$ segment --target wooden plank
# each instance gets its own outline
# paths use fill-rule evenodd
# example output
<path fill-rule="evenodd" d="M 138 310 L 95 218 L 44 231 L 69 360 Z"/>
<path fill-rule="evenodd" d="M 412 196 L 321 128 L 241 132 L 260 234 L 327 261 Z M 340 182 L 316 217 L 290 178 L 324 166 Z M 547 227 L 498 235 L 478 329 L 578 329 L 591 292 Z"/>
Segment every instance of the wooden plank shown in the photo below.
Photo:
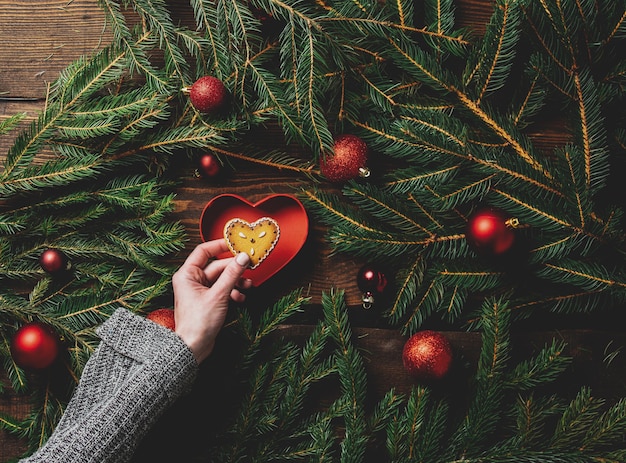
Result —
<path fill-rule="evenodd" d="M 104 14 L 95 0 L 49 0 L 33 2 L 29 0 L 0 0 L 0 43 L 2 47 L 0 54 L 0 96 L 5 98 L 40 99 L 45 97 L 47 87 L 69 63 L 81 56 L 90 54 L 111 40 L 110 31 L 106 27 Z"/>

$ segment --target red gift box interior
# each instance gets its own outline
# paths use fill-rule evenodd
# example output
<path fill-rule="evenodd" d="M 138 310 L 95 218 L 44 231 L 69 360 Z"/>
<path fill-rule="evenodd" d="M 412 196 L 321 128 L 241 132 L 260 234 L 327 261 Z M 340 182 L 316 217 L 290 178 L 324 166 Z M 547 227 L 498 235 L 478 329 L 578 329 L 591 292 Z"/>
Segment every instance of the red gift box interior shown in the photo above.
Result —
<path fill-rule="evenodd" d="M 258 286 L 274 275 L 295 257 L 306 241 L 308 233 L 308 217 L 305 209 L 301 202 L 292 195 L 278 194 L 268 196 L 254 204 L 237 195 L 225 194 L 214 197 L 208 202 L 201 215 L 200 222 L 200 235 L 203 242 L 219 238 L 224 239 L 224 228 L 227 222 L 236 217 L 251 223 L 263 217 L 271 217 L 278 223 L 280 230 L 280 236 L 273 250 L 257 268 L 245 270 L 244 277 L 251 279 L 254 286 Z M 232 257 L 232 253 L 229 251 L 218 256 L 218 258 Z"/>

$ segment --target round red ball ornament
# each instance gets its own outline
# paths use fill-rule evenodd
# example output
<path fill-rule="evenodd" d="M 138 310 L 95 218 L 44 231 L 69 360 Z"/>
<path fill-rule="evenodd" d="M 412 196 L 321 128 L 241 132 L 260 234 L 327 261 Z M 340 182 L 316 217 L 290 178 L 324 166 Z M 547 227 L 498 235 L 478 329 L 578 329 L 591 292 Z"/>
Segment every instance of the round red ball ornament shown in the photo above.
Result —
<path fill-rule="evenodd" d="M 13 337 L 10 348 L 12 357 L 17 365 L 26 369 L 44 369 L 51 365 L 56 359 L 59 353 L 60 347 L 60 340 L 56 333 L 48 326 L 39 322 L 30 322 L 20 327 Z"/>
<path fill-rule="evenodd" d="M 417 380 L 422 381 L 430 381 L 442 379 L 449 371 L 452 363 L 453 355 L 451 345 L 445 336 L 439 332 L 431 330 L 423 330 L 416 333 L 407 340 L 404 346 L 402 354 L 403 364 L 406 371 Z"/>
<path fill-rule="evenodd" d="M 148 319 L 169 329 L 173 331 L 175 330 L 175 325 L 174 310 L 166 308 L 161 308 L 152 311 L 145 317 Z"/>
<path fill-rule="evenodd" d="M 204 153 L 198 160 L 197 175 L 206 178 L 213 178 L 219 175 L 221 168 L 221 163 L 214 154 L 210 153 Z"/>
<path fill-rule="evenodd" d="M 69 269 L 69 262 L 67 258 L 63 252 L 57 249 L 49 248 L 42 252 L 39 259 L 39 263 L 42 269 L 47 272 L 51 274 L 55 274 Z"/>
<path fill-rule="evenodd" d="M 320 160 L 320 171 L 330 182 L 343 182 L 360 177 L 368 177 L 371 173 L 366 166 L 368 159 L 368 145 L 360 138 L 351 134 L 343 134 L 335 138 L 333 148 L 333 153 L 327 155 Z"/>
<path fill-rule="evenodd" d="M 357 285 L 363 293 L 362 298 L 363 307 L 367 309 L 371 308 L 375 301 L 377 296 L 383 295 L 388 285 L 388 280 L 384 272 L 374 265 L 366 264 L 360 268 L 357 274 Z"/>
<path fill-rule="evenodd" d="M 227 90 L 221 80 L 212 76 L 203 76 L 196 81 L 189 89 L 182 89 L 185 93 L 189 92 L 189 97 L 192 104 L 198 111 L 205 113 L 215 112 L 223 106 L 227 98 Z"/>
<path fill-rule="evenodd" d="M 485 208 L 475 211 L 469 218 L 466 228 L 466 238 L 469 244 L 479 251 L 489 254 L 498 255 L 505 253 L 513 246 L 515 239 L 515 232 L 513 226 L 516 221 L 509 218 L 505 212 L 499 209 L 493 208 Z"/>

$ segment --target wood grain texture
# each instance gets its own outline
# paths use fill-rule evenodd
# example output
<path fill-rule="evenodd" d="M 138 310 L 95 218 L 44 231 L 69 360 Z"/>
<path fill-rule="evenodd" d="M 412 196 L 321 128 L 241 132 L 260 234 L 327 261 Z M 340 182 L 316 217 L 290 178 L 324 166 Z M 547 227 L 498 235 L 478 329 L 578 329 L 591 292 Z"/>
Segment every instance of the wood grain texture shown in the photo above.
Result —
<path fill-rule="evenodd" d="M 80 56 L 90 54 L 111 40 L 111 34 L 96 0 L 0 0 L 0 120 L 20 112 L 26 115 L 20 129 L 36 118 L 43 107 L 48 84 L 56 79 L 63 69 Z M 312 221 L 308 240 L 300 254 L 280 274 L 251 295 L 257 306 L 263 307 L 272 302 L 278 295 L 302 286 L 317 304 L 322 292 L 332 288 L 344 288 L 355 325 L 354 338 L 364 356 L 372 398 L 379 397 L 392 386 L 405 393 L 413 384 L 403 371 L 400 354 L 405 338 L 396 331 L 376 328 L 376 313 L 364 313 L 360 306 L 360 293 L 355 280 L 356 271 L 364 262 L 349 256 L 333 255 L 324 238 L 325 229 Z M 224 193 L 239 194 L 254 203 L 270 193 L 293 193 L 302 187 L 302 182 L 285 172 L 260 170 L 255 166 L 244 166 L 232 177 L 217 184 L 194 176 L 194 168 L 188 159 L 172 159 L 172 163 L 182 181 L 177 193 L 173 218 L 183 223 L 189 235 L 188 246 L 175 257 L 180 262 L 199 241 L 198 222 L 205 204 L 214 196 Z M 626 363 L 619 354 L 607 373 L 602 368 L 607 351 L 626 345 L 626 334 L 609 333 L 604 330 L 570 330 L 558 332 L 528 332 L 516 335 L 516 353 L 520 355 L 533 351 L 555 336 L 561 337 L 569 343 L 569 352 L 575 359 L 564 385 L 573 388 L 584 381 L 594 386 L 594 393 L 600 396 L 611 396 L 624 390 L 626 380 L 623 373 Z M 456 12 L 457 23 L 478 35 L 483 32 L 492 12 L 494 0 L 458 0 Z M 448 332 L 459 359 L 457 374 L 466 375 L 475 362 L 480 349 L 480 337 L 474 333 Z M 568 136 L 557 121 L 537 128 L 531 135 L 540 150 L 548 153 L 565 142 Z M 25 398 L 14 394 L 2 394 L 0 398 L 0 413 L 22 416 L 28 413 L 29 405 Z M 22 454 L 23 443 L 0 432 L 0 463 Z M 283 325 L 274 336 L 302 342 L 310 333 L 310 325 Z M 169 0 L 175 18 L 188 25 L 193 22 L 188 0 Z M 0 137 L 0 162 L 8 150 L 17 131 Z M 259 138 L 259 143 L 275 144 L 276 132 L 271 130 Z M 319 308 L 312 305 L 308 315 L 314 317 Z"/>
<path fill-rule="evenodd" d="M 0 2 L 0 42 L 2 49 L 0 56 L 0 96 L 13 98 L 36 99 L 45 98 L 47 83 L 52 82 L 65 67 L 72 61 L 83 55 L 89 55 L 105 43 L 110 42 L 110 33 L 106 26 L 104 15 L 95 0 L 49 0 L 33 2 L 28 0 L 11 1 L 4 0 Z"/>

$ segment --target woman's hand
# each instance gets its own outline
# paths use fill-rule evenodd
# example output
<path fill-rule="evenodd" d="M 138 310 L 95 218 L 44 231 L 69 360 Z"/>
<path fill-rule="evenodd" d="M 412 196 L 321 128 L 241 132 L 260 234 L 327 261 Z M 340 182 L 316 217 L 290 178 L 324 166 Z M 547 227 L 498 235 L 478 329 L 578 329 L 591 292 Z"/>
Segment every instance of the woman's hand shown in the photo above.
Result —
<path fill-rule="evenodd" d="M 184 263 L 172 277 L 174 295 L 175 323 L 175 331 L 189 347 L 199 364 L 209 356 L 213 349 L 217 335 L 223 326 L 227 314 L 229 301 L 241 302 L 245 301 L 245 295 L 239 290 L 252 287 L 251 280 L 241 278 L 251 259 L 246 253 L 239 253 L 235 258 L 215 259 L 216 256 L 228 250 L 225 240 L 217 239 L 199 245 L 192 251 Z"/>

